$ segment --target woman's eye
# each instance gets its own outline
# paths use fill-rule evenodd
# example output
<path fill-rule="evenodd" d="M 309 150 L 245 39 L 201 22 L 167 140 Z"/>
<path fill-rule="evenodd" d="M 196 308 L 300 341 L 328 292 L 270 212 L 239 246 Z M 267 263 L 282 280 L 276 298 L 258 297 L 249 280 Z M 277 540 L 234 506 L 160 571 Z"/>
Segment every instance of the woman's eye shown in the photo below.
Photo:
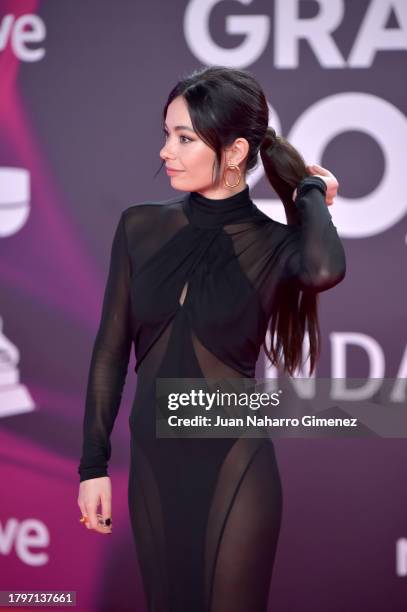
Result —
<path fill-rule="evenodd" d="M 186 141 L 190 142 L 193 140 L 183 135 L 180 135 L 181 140 L 182 139 L 185 139 Z M 169 133 L 165 130 L 163 130 L 164 136 L 166 140 L 169 135 Z"/>

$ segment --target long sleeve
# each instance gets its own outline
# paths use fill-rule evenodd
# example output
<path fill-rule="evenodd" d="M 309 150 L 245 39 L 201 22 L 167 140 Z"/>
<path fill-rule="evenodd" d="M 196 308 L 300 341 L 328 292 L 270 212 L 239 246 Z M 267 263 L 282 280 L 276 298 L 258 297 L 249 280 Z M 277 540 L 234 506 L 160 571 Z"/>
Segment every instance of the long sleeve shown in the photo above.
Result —
<path fill-rule="evenodd" d="M 127 371 L 132 340 L 130 318 L 130 262 L 128 254 L 124 216 L 123 212 L 115 232 L 111 249 L 109 272 L 105 289 L 100 322 L 93 348 L 87 383 L 86 400 L 83 428 L 83 436 L 82 455 L 78 469 L 81 481 L 107 475 L 107 468 L 111 453 L 110 437 L 119 408 Z"/>
<path fill-rule="evenodd" d="M 326 184 L 321 178 L 311 176 L 303 179 L 298 185 L 295 203 L 299 216 L 299 223 L 294 229 L 295 242 L 293 251 L 288 257 L 283 277 L 294 281 L 300 289 L 315 292 L 321 292 L 333 287 L 344 278 L 346 271 L 346 261 L 344 249 L 325 201 Z"/>

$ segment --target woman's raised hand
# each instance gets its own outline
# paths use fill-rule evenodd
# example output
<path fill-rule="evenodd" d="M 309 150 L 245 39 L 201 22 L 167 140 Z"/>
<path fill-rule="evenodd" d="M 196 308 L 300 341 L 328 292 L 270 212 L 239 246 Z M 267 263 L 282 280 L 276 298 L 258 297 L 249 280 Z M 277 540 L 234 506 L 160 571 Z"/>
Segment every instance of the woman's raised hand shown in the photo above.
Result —
<path fill-rule="evenodd" d="M 329 206 L 333 204 L 339 188 L 339 184 L 334 174 L 327 169 L 317 164 L 307 165 L 307 169 L 311 176 L 317 176 L 324 180 L 327 186 L 327 189 L 325 197 L 326 204 Z"/>
<path fill-rule="evenodd" d="M 339 184 L 335 176 L 327 169 L 317 164 L 307 165 L 306 167 L 308 171 L 310 176 L 317 176 L 321 178 L 325 182 L 327 186 L 327 190 L 325 196 L 325 201 L 328 206 L 332 205 L 334 203 L 334 199 L 338 192 Z M 295 189 L 292 198 L 294 202 L 297 195 L 297 189 Z"/>
<path fill-rule="evenodd" d="M 111 512 L 112 489 L 110 477 L 104 476 L 81 481 L 79 488 L 78 503 L 82 516 L 88 518 L 84 523 L 87 528 L 91 529 L 103 534 L 112 533 Z M 100 503 L 101 507 L 101 514 L 97 514 L 97 510 Z M 107 526 L 103 523 L 106 519 L 110 519 Z"/>

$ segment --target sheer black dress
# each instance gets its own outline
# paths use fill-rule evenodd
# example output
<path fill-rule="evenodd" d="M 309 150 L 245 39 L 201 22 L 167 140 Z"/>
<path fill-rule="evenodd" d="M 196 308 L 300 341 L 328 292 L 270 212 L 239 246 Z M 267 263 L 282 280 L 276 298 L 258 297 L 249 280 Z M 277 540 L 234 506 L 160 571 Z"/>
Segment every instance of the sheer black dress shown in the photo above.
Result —
<path fill-rule="evenodd" d="M 132 343 L 135 351 L 137 380 L 136 391 L 129 420 L 131 456 L 128 486 L 129 511 L 149 612 L 265 612 L 280 527 L 282 507 L 282 488 L 272 442 L 267 438 L 173 439 L 155 438 L 155 378 L 253 378 L 277 291 L 285 282 L 295 283 L 301 291 L 321 292 L 339 283 L 345 275 L 345 253 L 325 201 L 326 185 L 319 177 L 307 177 L 299 183 L 295 202 L 299 223 L 288 225 L 277 222 L 259 210 L 250 198 L 249 188 L 222 200 L 210 199 L 197 192 L 184 193 L 170 200 L 132 205 L 122 212 L 115 232 L 100 322 L 90 363 L 83 428 L 83 449 L 79 467 L 80 481 L 106 475 L 111 452 L 110 436 L 121 400 Z"/>

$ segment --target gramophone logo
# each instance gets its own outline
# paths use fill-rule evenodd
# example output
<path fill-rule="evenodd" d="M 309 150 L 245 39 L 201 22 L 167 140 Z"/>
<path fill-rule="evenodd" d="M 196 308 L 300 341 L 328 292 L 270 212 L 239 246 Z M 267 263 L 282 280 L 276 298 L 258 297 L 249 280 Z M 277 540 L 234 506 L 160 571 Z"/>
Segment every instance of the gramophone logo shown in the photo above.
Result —
<path fill-rule="evenodd" d="M 20 381 L 20 374 L 18 365 L 20 360 L 20 351 L 4 333 L 3 319 L 0 314 L 0 417 L 4 417 L 34 410 L 35 406 L 27 388 Z M 8 237 L 18 232 L 24 225 L 29 215 L 30 187 L 29 174 L 25 169 L 17 168 L 0 168 L 0 237 Z"/>

